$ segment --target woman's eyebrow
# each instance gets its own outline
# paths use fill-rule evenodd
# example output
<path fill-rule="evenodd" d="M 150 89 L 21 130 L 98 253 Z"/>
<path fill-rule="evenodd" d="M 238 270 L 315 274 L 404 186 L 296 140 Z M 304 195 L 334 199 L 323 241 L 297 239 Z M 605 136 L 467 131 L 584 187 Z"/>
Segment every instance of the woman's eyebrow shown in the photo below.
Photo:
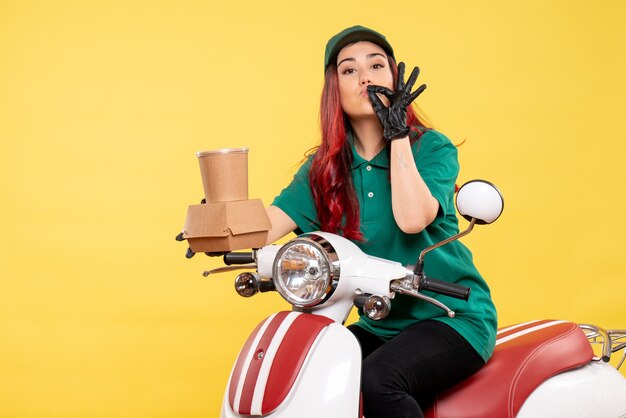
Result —
<path fill-rule="evenodd" d="M 367 54 L 365 58 L 370 59 L 377 56 L 380 56 L 386 59 L 386 57 L 384 54 L 376 52 L 376 53 Z M 348 61 L 355 61 L 357 60 L 353 57 L 347 57 L 337 63 L 337 67 L 339 67 L 343 62 Z"/>
<path fill-rule="evenodd" d="M 367 55 L 368 60 L 370 58 L 372 58 L 376 56 L 380 56 L 384 58 L 387 58 L 384 54 L 380 53 L 372 53 L 370 54 Z"/>
<path fill-rule="evenodd" d="M 349 58 L 345 58 L 338 63 L 337 62 L 337 67 L 339 67 L 343 62 L 350 61 L 355 61 L 357 60 L 353 57 L 347 57 Z"/>

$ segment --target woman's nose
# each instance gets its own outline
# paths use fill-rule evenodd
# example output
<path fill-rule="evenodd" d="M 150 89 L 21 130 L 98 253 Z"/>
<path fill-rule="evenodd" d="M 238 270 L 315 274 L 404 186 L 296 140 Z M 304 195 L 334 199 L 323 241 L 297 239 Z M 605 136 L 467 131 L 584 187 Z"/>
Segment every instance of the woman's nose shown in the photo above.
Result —
<path fill-rule="evenodd" d="M 360 79 L 360 84 L 363 85 L 371 84 L 371 79 L 368 74 L 364 74 L 366 75 L 362 75 Z"/>

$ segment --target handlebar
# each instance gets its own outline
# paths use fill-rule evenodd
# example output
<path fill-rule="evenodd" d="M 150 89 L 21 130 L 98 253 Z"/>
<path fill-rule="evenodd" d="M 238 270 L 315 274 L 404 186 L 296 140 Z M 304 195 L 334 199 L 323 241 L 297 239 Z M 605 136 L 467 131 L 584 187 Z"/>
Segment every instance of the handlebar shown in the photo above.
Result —
<path fill-rule="evenodd" d="M 225 264 L 231 266 L 229 265 L 233 265 L 246 264 L 255 263 L 255 258 L 253 252 L 245 252 L 239 253 L 229 252 L 224 255 L 223 259 Z"/>
<path fill-rule="evenodd" d="M 470 288 L 460 285 L 424 276 L 420 279 L 418 287 L 420 291 L 423 290 L 430 291 L 444 295 L 468 301 L 470 293 Z"/>

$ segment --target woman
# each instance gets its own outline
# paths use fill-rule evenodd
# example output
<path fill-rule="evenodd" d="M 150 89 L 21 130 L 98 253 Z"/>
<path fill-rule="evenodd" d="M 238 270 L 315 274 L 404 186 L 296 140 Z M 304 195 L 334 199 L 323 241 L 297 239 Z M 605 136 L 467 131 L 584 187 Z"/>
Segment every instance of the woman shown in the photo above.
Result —
<path fill-rule="evenodd" d="M 268 242 L 272 242 L 292 231 L 305 232 L 321 230 L 340 234 L 352 240 L 366 253 L 406 264 L 414 264 L 421 249 L 459 232 L 453 201 L 455 183 L 459 170 L 456 147 L 444 135 L 426 127 L 419 119 L 410 103 L 425 89 L 425 85 L 410 93 L 418 73 L 416 68 L 405 85 L 403 64 L 396 66 L 392 47 L 382 34 L 367 28 L 356 26 L 343 30 L 328 41 L 325 56 L 325 80 L 321 104 L 322 141 L 318 149 L 301 167 L 289 186 L 283 190 L 267 210 L 272 224 Z M 448 318 L 442 310 L 424 302 L 400 295 L 393 300 L 389 317 L 380 321 L 373 321 L 360 313 L 360 320 L 348 327 L 360 342 L 363 354 L 362 382 L 364 414 L 367 418 L 386 417 L 422 417 L 421 407 L 436 393 L 452 386 L 476 372 L 490 357 L 495 343 L 496 314 L 487 285 L 473 265 L 471 253 L 458 241 L 427 254 L 425 266 L 427 275 L 470 287 L 473 294 L 468 302 L 435 295 L 457 313 L 456 318 Z"/>

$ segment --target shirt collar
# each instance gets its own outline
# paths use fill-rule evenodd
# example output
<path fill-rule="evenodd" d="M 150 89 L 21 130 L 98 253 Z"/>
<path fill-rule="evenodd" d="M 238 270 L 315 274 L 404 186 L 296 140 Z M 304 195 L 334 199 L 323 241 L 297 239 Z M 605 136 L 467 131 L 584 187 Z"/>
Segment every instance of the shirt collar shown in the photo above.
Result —
<path fill-rule="evenodd" d="M 353 157 L 353 160 L 351 168 L 354 169 L 358 168 L 363 165 L 366 164 L 388 169 L 390 165 L 389 145 L 385 146 L 372 160 L 368 161 L 361 157 L 356 150 L 354 143 L 354 135 L 351 129 L 348 129 L 347 138 L 350 144 Z M 417 136 L 424 133 L 427 129 L 419 127 L 417 131 L 411 131 L 409 134 L 412 142 L 415 141 Z"/>
<path fill-rule="evenodd" d="M 369 161 L 364 159 L 356 150 L 354 142 L 354 137 L 352 132 L 348 130 L 347 139 L 350 143 L 353 159 L 351 168 L 356 169 L 360 167 L 365 164 L 375 166 L 381 168 L 390 168 L 389 148 L 390 147 L 386 146 L 375 156 Z"/>

